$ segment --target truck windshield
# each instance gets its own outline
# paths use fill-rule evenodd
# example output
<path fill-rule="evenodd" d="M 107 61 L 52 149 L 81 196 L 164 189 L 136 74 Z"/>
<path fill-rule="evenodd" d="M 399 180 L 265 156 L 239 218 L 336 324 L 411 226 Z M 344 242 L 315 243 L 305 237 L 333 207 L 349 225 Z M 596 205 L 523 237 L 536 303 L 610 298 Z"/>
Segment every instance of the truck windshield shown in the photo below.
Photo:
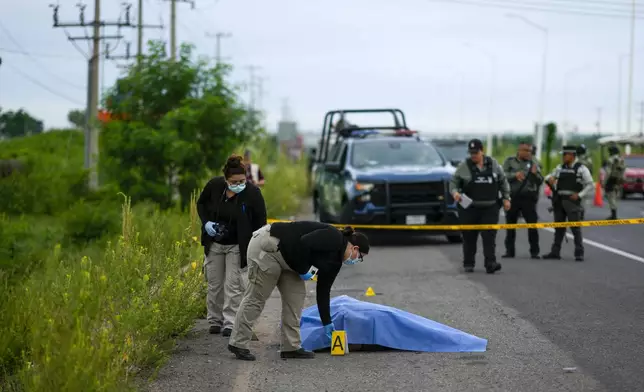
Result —
<path fill-rule="evenodd" d="M 628 168 L 644 168 L 644 156 L 642 157 L 626 157 L 624 158 L 625 166 Z"/>
<path fill-rule="evenodd" d="M 469 156 L 467 148 L 467 143 L 460 144 L 436 144 L 437 148 L 442 152 L 446 159 L 452 161 L 456 160 L 461 161 L 467 159 Z"/>
<path fill-rule="evenodd" d="M 414 139 L 397 141 L 391 140 L 377 140 L 365 141 L 354 144 L 351 156 L 351 165 L 357 168 L 363 168 L 368 167 L 373 168 L 380 167 L 403 166 L 444 166 L 445 163 L 440 155 L 431 143 L 427 142 L 418 141 Z"/>

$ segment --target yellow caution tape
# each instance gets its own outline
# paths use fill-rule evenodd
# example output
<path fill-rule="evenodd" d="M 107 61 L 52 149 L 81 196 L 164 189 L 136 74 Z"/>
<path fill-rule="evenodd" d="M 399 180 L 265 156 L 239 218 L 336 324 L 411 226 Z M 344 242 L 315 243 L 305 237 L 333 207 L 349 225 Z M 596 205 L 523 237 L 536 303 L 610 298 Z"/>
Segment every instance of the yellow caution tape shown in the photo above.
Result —
<path fill-rule="evenodd" d="M 379 230 L 407 230 L 438 231 L 485 230 L 512 229 L 549 228 L 588 227 L 644 224 L 644 218 L 634 218 L 632 219 L 604 220 L 594 221 L 560 222 L 552 222 L 530 223 L 479 225 L 379 225 L 357 224 L 333 224 L 331 225 L 340 228 L 348 226 L 356 228 Z M 267 223 L 284 222 L 291 222 L 288 220 L 267 219 Z"/>

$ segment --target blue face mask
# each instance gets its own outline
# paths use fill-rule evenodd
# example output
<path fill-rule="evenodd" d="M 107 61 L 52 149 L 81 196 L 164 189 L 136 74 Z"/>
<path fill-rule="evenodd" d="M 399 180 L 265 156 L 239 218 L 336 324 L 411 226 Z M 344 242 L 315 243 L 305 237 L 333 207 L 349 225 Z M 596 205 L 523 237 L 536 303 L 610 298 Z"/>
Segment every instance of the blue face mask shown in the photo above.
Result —
<path fill-rule="evenodd" d="M 228 185 L 229 190 L 230 190 L 235 193 L 239 193 L 243 191 L 247 185 L 244 183 L 241 184 L 233 185 Z"/>
<path fill-rule="evenodd" d="M 353 265 L 359 262 L 360 260 L 360 258 L 351 258 L 351 253 L 348 258 L 342 262 L 346 265 Z M 354 251 L 350 252 L 353 253 L 353 252 Z"/>

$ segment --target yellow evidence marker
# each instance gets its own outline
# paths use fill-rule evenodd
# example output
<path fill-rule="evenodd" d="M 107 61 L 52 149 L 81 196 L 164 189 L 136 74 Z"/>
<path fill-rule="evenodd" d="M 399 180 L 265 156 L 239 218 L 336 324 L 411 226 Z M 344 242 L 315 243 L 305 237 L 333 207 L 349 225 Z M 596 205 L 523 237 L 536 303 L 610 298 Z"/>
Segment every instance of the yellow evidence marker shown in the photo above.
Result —
<path fill-rule="evenodd" d="M 336 356 L 342 356 L 350 352 L 347 344 L 346 335 L 346 331 L 333 331 L 332 336 L 331 355 Z"/>
<path fill-rule="evenodd" d="M 365 295 L 369 297 L 371 296 L 375 296 L 376 294 L 373 289 L 372 287 L 368 287 L 368 289 L 366 291 Z"/>

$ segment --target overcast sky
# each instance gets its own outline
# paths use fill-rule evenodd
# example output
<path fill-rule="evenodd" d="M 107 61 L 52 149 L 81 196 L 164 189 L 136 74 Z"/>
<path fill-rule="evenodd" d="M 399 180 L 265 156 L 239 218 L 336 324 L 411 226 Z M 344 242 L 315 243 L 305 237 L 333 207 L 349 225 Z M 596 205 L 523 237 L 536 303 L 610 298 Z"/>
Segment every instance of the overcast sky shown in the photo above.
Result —
<path fill-rule="evenodd" d="M 496 131 L 529 131 L 537 119 L 544 34 L 520 20 L 506 17 L 508 13 L 516 13 L 550 30 L 545 113 L 546 121 L 564 121 L 565 81 L 568 76 L 568 120 L 583 130 L 594 130 L 600 106 L 603 128 L 613 133 L 617 125 L 618 57 L 629 50 L 630 21 L 626 18 L 606 18 L 495 7 L 491 4 L 508 4 L 511 0 L 462 0 L 466 3 L 481 3 L 485 6 L 430 0 L 328 0 L 321 2 L 299 0 L 196 0 L 195 11 L 186 3 L 177 4 L 177 40 L 195 43 L 198 53 L 215 56 L 215 39 L 206 37 L 206 32 L 229 31 L 233 37 L 222 40 L 222 53 L 236 68 L 234 82 L 248 80 L 247 64 L 260 66 L 259 75 L 266 77 L 261 105 L 266 112 L 269 128 L 275 128 L 284 98 L 288 98 L 292 116 L 302 130 L 319 131 L 326 110 L 337 108 L 398 107 L 406 113 L 409 127 L 426 131 L 487 131 L 491 92 L 495 91 L 491 127 Z M 6 109 L 24 108 L 45 122 L 47 127 L 67 127 L 67 111 L 85 106 L 87 69 L 85 57 L 67 40 L 63 28 L 52 28 L 52 11 L 47 0 L 0 0 L 0 57 L 0 106 Z M 639 131 L 641 103 L 644 99 L 644 27 L 640 18 L 637 25 L 632 121 L 633 131 Z M 629 0 L 512 0 L 513 4 L 538 4 L 547 9 L 579 9 L 583 3 L 604 14 L 608 8 L 628 10 Z M 170 4 L 166 0 L 144 0 L 144 23 L 168 25 Z M 60 22 L 75 22 L 79 18 L 75 0 L 60 0 Z M 120 73 L 115 61 L 107 61 L 100 78 L 105 87 L 111 85 Z M 103 0 L 102 13 L 105 20 L 119 18 L 121 0 Z M 623 114 L 626 119 L 628 61 L 623 62 Z M 168 29 L 146 29 L 145 39 L 170 37 Z M 496 82 L 492 90 L 490 60 L 484 51 L 496 56 Z M 124 32 L 136 50 L 135 30 L 129 29 Z M 86 20 L 93 18 L 93 2 L 87 3 Z M 71 35 L 84 35 L 83 28 L 68 28 Z M 87 42 L 77 44 L 87 53 Z M 131 13 L 136 18 L 136 3 Z M 638 11 L 644 15 L 644 3 Z"/>

